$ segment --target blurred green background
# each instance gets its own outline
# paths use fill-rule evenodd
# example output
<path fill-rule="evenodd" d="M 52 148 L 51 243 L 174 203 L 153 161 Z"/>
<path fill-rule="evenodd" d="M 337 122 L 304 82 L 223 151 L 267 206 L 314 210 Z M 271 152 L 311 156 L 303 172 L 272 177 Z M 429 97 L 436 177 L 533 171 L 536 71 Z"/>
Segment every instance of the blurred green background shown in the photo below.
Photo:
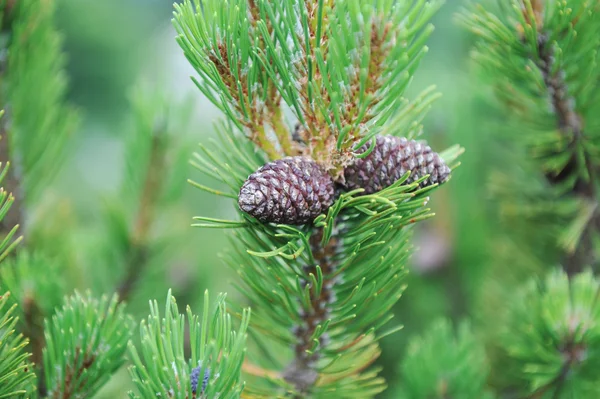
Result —
<path fill-rule="evenodd" d="M 69 144 L 68 158 L 56 184 L 53 201 L 60 203 L 54 219 L 68 237 L 64 239 L 72 249 L 74 262 L 82 262 L 103 257 L 99 249 L 96 257 L 91 249 L 100 247 L 107 228 L 104 211 L 107 199 L 119 194 L 119 188 L 126 184 L 124 145 L 132 128 L 132 106 L 129 100 L 132 88 L 141 86 L 160 94 L 174 111 L 169 116 L 177 119 L 188 107 L 189 120 L 175 121 L 175 135 L 184 165 L 196 144 L 209 139 L 214 134 L 210 124 L 219 117 L 213 106 L 203 98 L 190 79 L 193 72 L 174 40 L 175 32 L 171 24 L 172 2 L 168 0 L 61 0 L 58 7 L 57 24 L 64 36 L 70 80 L 70 100 L 80 109 L 83 122 Z M 431 206 L 438 216 L 420 226 L 415 239 L 416 251 L 413 257 L 405 295 L 395 309 L 397 321 L 404 324 L 404 330 L 386 339 L 379 362 L 390 387 L 382 397 L 393 397 L 399 382 L 398 369 L 408 338 L 421 332 L 437 316 L 446 315 L 457 321 L 474 313 L 473 304 L 489 260 L 486 230 L 493 228 L 493 219 L 487 209 L 484 187 L 487 173 L 497 155 L 489 150 L 492 146 L 486 135 L 484 116 L 489 113 L 472 78 L 469 60 L 470 37 L 453 19 L 463 1 L 449 0 L 433 20 L 436 29 L 429 43 L 430 51 L 424 60 L 408 93 L 410 99 L 433 83 L 444 96 L 435 103 L 427 118 L 424 139 L 440 150 L 458 142 L 466 148 L 461 167 L 455 173 L 451 182 L 435 193 Z M 231 283 L 236 277 L 219 259 L 219 253 L 229 250 L 225 231 L 192 229 L 191 217 L 199 214 L 220 217 L 234 214 L 234 204 L 202 193 L 186 184 L 180 196 L 161 211 L 157 234 L 174 237 L 173 249 L 160 265 L 164 272 L 136 294 L 140 303 L 131 305 L 138 317 L 144 316 L 148 297 L 163 300 L 169 286 L 182 306 L 189 302 L 196 310 L 206 287 L 213 292 L 227 291 L 231 298 L 240 298 Z M 98 397 L 126 397 L 128 376 L 124 370 Z M 191 167 L 182 176 L 199 179 Z M 103 268 L 106 261 L 97 261 L 94 267 Z"/>

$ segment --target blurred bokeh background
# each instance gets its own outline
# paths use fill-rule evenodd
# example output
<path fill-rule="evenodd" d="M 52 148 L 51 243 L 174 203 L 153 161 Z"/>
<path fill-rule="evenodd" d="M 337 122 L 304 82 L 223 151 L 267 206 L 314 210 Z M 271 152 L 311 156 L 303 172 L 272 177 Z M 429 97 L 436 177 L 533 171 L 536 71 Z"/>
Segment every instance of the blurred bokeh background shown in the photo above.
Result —
<path fill-rule="evenodd" d="M 171 24 L 172 0 L 60 0 L 56 22 L 64 37 L 70 83 L 69 99 L 80 111 L 82 122 L 69 142 L 67 159 L 55 185 L 47 196 L 48 208 L 52 209 L 43 229 L 56 229 L 51 246 L 68 250 L 69 262 L 86 264 L 86 269 L 118 268 L 121 263 L 111 251 L 115 244 L 106 238 L 112 228 L 110 215 L 129 185 L 127 142 L 136 129 L 136 118 L 167 113 L 172 147 L 163 178 L 172 182 L 172 197 L 157 209 L 153 232 L 156 258 L 130 301 L 132 310 L 139 318 L 147 313 L 147 297 L 162 300 L 169 286 L 182 305 L 188 303 L 197 309 L 205 288 L 214 292 L 227 291 L 229 296 L 241 300 L 232 283 L 237 277 L 219 260 L 219 254 L 229 250 L 225 231 L 190 228 L 192 215 L 223 217 L 234 214 L 233 204 L 203 193 L 185 182 L 186 178 L 200 178 L 187 163 L 197 143 L 208 141 L 214 133 L 211 125 L 219 116 L 214 107 L 202 96 L 189 77 L 194 74 L 175 41 L 175 31 Z M 479 98 L 479 89 L 473 82 L 469 60 L 470 37 L 453 19 L 463 0 L 450 0 L 433 19 L 436 29 L 429 43 L 430 51 L 424 60 L 408 93 L 411 98 L 430 85 L 435 85 L 444 96 L 435 103 L 426 121 L 425 137 L 439 151 L 457 142 L 466 148 L 462 163 L 450 183 L 437 191 L 431 206 L 437 216 L 419 227 L 415 241 L 417 248 L 413 257 L 405 295 L 395 309 L 397 321 L 404 325 L 404 330 L 386 339 L 379 363 L 391 387 L 381 397 L 393 397 L 399 381 L 398 370 L 407 340 L 425 329 L 434 318 L 445 315 L 456 321 L 475 313 L 472 306 L 479 284 L 489 262 L 487 230 L 494 229 L 493 218 L 486 209 L 485 182 L 489 167 L 496 156 L 487 137 L 484 116 L 489 112 Z M 126 397 L 128 376 L 124 370 L 99 396 L 106 398 Z M 94 273 L 86 273 L 80 282 L 85 286 L 85 279 L 96 278 Z M 135 101 L 145 102 L 141 112 Z M 121 207 L 119 212 L 128 213 L 127 207 Z"/>

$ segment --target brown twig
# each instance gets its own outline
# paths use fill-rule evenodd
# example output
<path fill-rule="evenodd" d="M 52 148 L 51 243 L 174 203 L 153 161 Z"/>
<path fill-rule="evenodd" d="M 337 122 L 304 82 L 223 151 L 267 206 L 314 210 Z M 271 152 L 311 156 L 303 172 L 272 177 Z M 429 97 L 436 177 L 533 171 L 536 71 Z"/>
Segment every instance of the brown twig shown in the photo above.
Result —
<path fill-rule="evenodd" d="M 334 298 L 332 277 L 336 268 L 334 259 L 338 246 L 337 238 L 333 237 L 325 247 L 321 246 L 323 230 L 318 230 L 309 238 L 315 264 L 307 266 L 307 273 L 317 276 L 316 267 L 320 266 L 323 276 L 323 285 L 320 293 L 315 293 L 315 287 L 311 287 L 310 294 L 311 301 L 309 309 L 304 309 L 303 324 L 296 329 L 295 333 L 297 340 L 294 350 L 295 355 L 293 360 L 283 374 L 285 380 L 295 386 L 297 392 L 301 395 L 308 394 L 320 375 L 314 369 L 314 364 L 320 358 L 320 353 L 306 353 L 313 345 L 311 338 L 318 326 L 328 319 L 330 310 L 329 305 Z M 328 338 L 327 334 L 323 334 L 319 339 L 321 347 L 327 345 Z"/>
<path fill-rule="evenodd" d="M 23 332 L 24 336 L 28 337 L 30 344 L 31 356 L 31 360 L 34 364 L 38 372 L 38 392 L 41 398 L 46 395 L 47 389 L 45 382 L 43 364 L 43 349 L 45 346 L 45 339 L 43 331 L 43 327 L 44 313 L 36 301 L 35 296 L 31 293 L 25 293 L 22 302 L 24 316 L 23 319 Z"/>
<path fill-rule="evenodd" d="M 133 230 L 129 239 L 129 248 L 126 258 L 126 274 L 119 286 L 117 291 L 120 302 L 128 300 L 132 292 L 143 273 L 148 263 L 148 240 L 154 216 L 154 212 L 156 203 L 160 194 L 161 184 L 166 161 L 165 152 L 164 132 L 157 130 L 152 139 L 152 143 L 150 151 L 150 157 L 147 168 L 142 191 L 140 195 L 138 212 L 134 222 Z"/>
<path fill-rule="evenodd" d="M 278 150 L 267 134 L 264 123 L 265 113 L 265 105 L 260 103 L 250 104 L 248 100 L 251 97 L 247 87 L 243 86 L 240 93 L 236 79 L 232 73 L 232 65 L 230 65 L 227 46 L 223 43 L 219 43 L 216 53 L 209 55 L 210 60 L 215 66 L 222 80 L 235 102 L 234 106 L 240 122 L 250 133 L 249 138 L 268 155 L 270 159 L 276 159 L 280 158 L 280 154 Z M 242 82 L 246 77 L 242 72 L 241 64 L 236 66 L 241 75 L 239 78 Z M 244 116 L 244 107 L 247 111 L 248 117 Z"/>
<path fill-rule="evenodd" d="M 80 366 L 76 369 L 72 366 L 79 364 L 79 359 L 81 355 L 81 348 L 77 347 L 75 351 L 75 357 L 73 360 L 72 364 L 68 364 L 65 372 L 64 389 L 55 389 L 51 399 L 70 399 L 75 394 L 80 394 L 79 389 L 87 383 L 86 379 L 82 380 L 78 384 L 74 384 L 73 381 L 79 381 L 79 379 L 84 372 L 91 367 L 96 359 L 95 355 L 89 353 L 85 353 Z"/>
<path fill-rule="evenodd" d="M 586 348 L 582 344 L 574 342 L 573 336 L 569 336 L 565 345 L 561 350 L 564 358 L 564 362 L 558 375 L 548 383 L 538 389 L 526 398 L 531 399 L 541 399 L 553 389 L 552 399 L 559 398 L 563 388 L 567 377 L 572 368 L 578 363 L 580 363 L 585 357 Z"/>
<path fill-rule="evenodd" d="M 553 72 L 553 63 L 554 59 L 550 45 L 545 35 L 539 33 L 538 44 L 538 51 L 539 57 L 537 65 L 541 72 L 550 97 L 552 108 L 557 118 L 558 128 L 569 141 L 569 149 L 574 152 L 564 169 L 557 175 L 547 175 L 548 180 L 554 184 L 559 184 L 572 173 L 576 173 L 580 170 L 585 170 L 590 178 L 586 180 L 579 178 L 574 185 L 572 194 L 586 202 L 594 203 L 598 202 L 596 190 L 594 184 L 596 173 L 596 169 L 592 162 L 588 153 L 584 151 L 583 163 L 575 154 L 574 148 L 579 146 L 587 140 L 584 130 L 584 124 L 582 119 L 575 109 L 573 99 L 569 97 L 567 84 L 564 79 L 562 71 Z M 599 222 L 598 213 L 594 212 L 583 232 L 580 240 L 575 250 L 567 255 L 563 262 L 563 266 L 568 275 L 571 276 L 582 271 L 587 266 L 592 266 L 595 261 L 592 240 L 592 236 Z"/>

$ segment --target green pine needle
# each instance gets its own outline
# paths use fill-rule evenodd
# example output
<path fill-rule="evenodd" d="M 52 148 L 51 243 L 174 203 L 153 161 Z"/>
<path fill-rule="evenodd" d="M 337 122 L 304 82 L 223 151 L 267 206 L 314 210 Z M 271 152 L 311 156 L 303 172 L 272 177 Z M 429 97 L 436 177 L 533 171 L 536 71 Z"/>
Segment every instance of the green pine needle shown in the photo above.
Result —
<path fill-rule="evenodd" d="M 44 332 L 46 343 L 43 354 L 45 377 L 49 397 L 74 398 L 93 396 L 125 362 L 125 355 L 127 344 L 133 329 L 133 321 L 124 312 L 123 306 L 118 304 L 118 297 L 95 299 L 89 293 L 84 296 L 77 293 L 65 299 L 63 307 L 50 319 L 46 319 Z"/>
<path fill-rule="evenodd" d="M 244 386 L 241 376 L 241 370 L 246 350 L 246 330 L 248 326 L 250 315 L 249 309 L 243 309 L 241 316 L 241 323 L 237 331 L 234 329 L 231 315 L 227 313 L 224 294 L 219 295 L 214 308 L 210 309 L 208 291 L 204 296 L 204 309 L 202 317 L 194 315 L 188 306 L 187 311 L 187 318 L 179 312 L 176 301 L 169 290 L 166 301 L 164 317 L 160 315 L 160 310 L 156 301 L 150 303 L 150 316 L 141 323 L 141 348 L 137 349 L 131 341 L 129 345 L 130 354 L 133 364 L 130 368 L 130 373 L 139 393 L 130 392 L 130 398 L 146 398 L 165 397 L 181 399 L 200 398 L 218 398 L 228 399 L 239 398 Z M 199 381 L 194 390 L 191 382 L 191 375 L 194 368 L 200 368 Z M 183 353 L 188 344 L 191 351 L 189 358 Z"/>
<path fill-rule="evenodd" d="M 78 123 L 78 116 L 73 108 L 66 104 L 67 80 L 64 70 L 66 59 L 61 49 L 63 40 L 54 25 L 55 1 L 23 0 L 16 3 L 12 11 L 11 36 L 6 78 L 7 88 L 6 97 L 10 102 L 10 111 L 5 117 L 10 120 L 9 136 L 13 147 L 14 159 L 18 161 L 19 173 L 23 181 L 23 189 L 28 195 L 23 199 L 29 203 L 37 199 L 39 194 L 47 187 L 60 168 L 66 142 L 74 131 Z"/>
<path fill-rule="evenodd" d="M 18 225 L 12 228 L 2 239 L 0 242 L 0 262 L 2 262 L 13 249 L 22 241 L 22 236 L 14 238 L 19 227 Z M 14 202 L 14 198 L 12 194 L 5 191 L 4 188 L 0 188 L 0 221 L 3 220 Z M 0 184 L 6 175 L 10 166 L 8 162 L 4 164 L 0 163 Z M 0 119 L 4 113 L 0 112 Z"/>
<path fill-rule="evenodd" d="M 16 325 L 18 320 L 14 315 L 16 305 L 11 306 L 9 301 L 10 293 L 8 292 L 0 296 L 0 398 L 27 398 L 35 389 L 35 375 L 33 371 L 32 365 L 29 361 L 30 354 L 26 352 L 25 348 L 29 341 L 16 332 Z"/>
<path fill-rule="evenodd" d="M 217 126 L 218 139 L 201 147 L 190 163 L 212 183 L 189 181 L 199 190 L 234 200 L 247 177 L 271 159 L 291 154 L 286 146 L 291 135 L 290 126 L 297 122 L 314 143 L 312 158 L 323 163 L 334 153 L 349 155 L 380 133 L 416 139 L 422 132 L 422 119 L 439 94 L 430 86 L 413 102 L 402 97 L 427 49 L 425 43 L 433 28 L 427 23 L 444 1 L 347 0 L 306 2 L 302 1 L 187 0 L 175 6 L 174 21 L 180 46 L 201 79 L 195 84 L 223 113 L 226 120 Z M 262 223 L 241 211 L 237 220 L 224 220 L 203 216 L 195 217 L 194 227 L 231 229 L 232 245 L 224 259 L 244 280 L 239 289 L 247 296 L 254 309 L 250 330 L 259 348 L 257 355 L 266 369 L 248 383 L 247 393 L 259 395 L 301 395 L 296 389 L 293 360 L 305 355 L 317 359 L 311 366 L 319 375 L 310 388 L 312 397 L 370 397 L 385 389 L 385 382 L 370 365 L 379 355 L 378 339 L 398 328 L 385 326 L 391 322 L 391 310 L 405 288 L 405 265 L 410 254 L 411 225 L 434 215 L 425 207 L 435 186 L 419 189 L 418 182 L 404 184 L 408 175 L 391 186 L 368 196 L 359 190 L 341 195 L 325 214 L 317 217 L 313 224 L 298 227 Z M 454 146 L 443 154 L 450 167 L 456 167 L 462 148 Z M 308 315 L 316 313 L 326 314 L 303 333 Z M 318 248 L 332 248 L 327 263 Z M 290 111 L 293 120 L 280 119 L 283 110 Z"/>
<path fill-rule="evenodd" d="M 32 328 L 43 329 L 43 318 L 54 313 L 54 308 L 62 306 L 68 280 L 60 263 L 38 252 L 30 253 L 24 249 L 4 261 L 0 270 L 0 279 L 5 287 L 11 291 L 11 300 L 19 305 L 17 309 L 20 315 L 21 322 L 25 319 L 24 311 L 33 312 L 29 315 L 30 323 L 36 324 Z M 33 308 L 30 304 L 35 304 Z"/>
<path fill-rule="evenodd" d="M 429 326 L 421 337 L 414 337 L 409 343 L 407 352 L 402 361 L 403 386 L 400 397 L 408 399 L 433 398 L 446 398 L 481 399 L 491 397 L 484 391 L 489 368 L 481 341 L 475 336 L 466 322 L 461 323 L 455 334 L 450 322 L 446 320 L 437 320 Z"/>
<path fill-rule="evenodd" d="M 541 171 L 548 176 L 559 176 L 568 184 L 563 184 L 563 192 L 571 191 L 576 184 L 589 181 L 594 178 L 595 159 L 600 151 L 598 136 L 600 121 L 600 94 L 594 83 L 600 79 L 600 22 L 597 17 L 600 7 L 597 3 L 581 0 L 559 1 L 555 0 L 536 3 L 531 0 L 487 0 L 481 4 L 474 4 L 458 16 L 459 21 L 477 37 L 476 47 L 472 55 L 475 62 L 479 65 L 485 79 L 493 85 L 498 102 L 502 106 L 510 126 L 507 130 L 508 138 L 527 147 L 531 156 L 537 161 Z"/>
<path fill-rule="evenodd" d="M 419 182 L 403 185 L 406 176 L 395 184 L 375 194 L 362 196 L 360 190 L 341 195 L 326 215 L 319 216 L 313 224 L 318 228 L 323 228 L 322 244 L 326 244 L 343 231 L 343 238 L 337 257 L 340 267 L 332 274 L 317 278 L 306 272 L 304 266 L 315 263 L 310 243 L 311 226 L 266 225 L 241 212 L 239 221 L 199 217 L 194 218 L 200 227 L 231 228 L 236 241 L 231 246 L 235 249 L 225 257 L 228 264 L 237 271 L 246 284 L 241 289 L 251 300 L 255 307 L 252 328 L 269 338 L 284 345 L 294 345 L 293 329 L 302 322 L 302 309 L 310 306 L 310 293 L 300 281 L 312 281 L 317 290 L 325 278 L 330 280 L 343 275 L 343 282 L 336 284 L 336 300 L 329 305 L 333 311 L 330 319 L 318 327 L 320 335 L 327 334 L 335 344 L 314 346 L 309 352 L 323 355 L 319 368 L 323 376 L 323 385 L 315 388 L 314 395 L 325 395 L 333 389 L 339 389 L 341 393 L 359 391 L 364 386 L 384 388 L 383 381 L 370 373 L 365 374 L 365 380 L 350 377 L 379 354 L 375 342 L 380 338 L 374 332 L 385 326 L 380 320 L 390 320 L 385 317 L 404 289 L 404 265 L 409 254 L 410 225 L 432 216 L 426 204 L 434 186 L 416 190 Z M 221 135 L 219 143 L 228 143 L 228 152 L 222 151 L 223 145 L 210 147 L 195 156 L 217 167 L 227 167 L 232 173 L 218 178 L 223 185 L 231 182 L 231 195 L 234 196 L 245 178 L 264 161 L 245 140 L 237 138 L 237 133 L 231 130 Z M 284 380 L 269 378 L 267 391 L 279 388 L 290 389 Z M 368 345 L 358 345 L 351 351 L 337 349 L 364 339 L 366 333 L 370 337 Z M 460 154 L 461 148 L 450 149 L 447 155 L 450 163 Z M 341 376 L 335 367 L 326 365 L 335 361 L 336 367 L 343 366 L 348 373 Z M 261 392 L 260 384 L 252 384 L 248 389 L 253 392 Z M 282 369 L 286 366 L 279 361 L 271 365 L 274 369 Z M 370 329 L 377 324 L 377 330 Z"/>
<path fill-rule="evenodd" d="M 501 344 L 512 361 L 509 370 L 513 370 L 515 380 L 520 382 L 519 386 L 524 394 L 538 395 L 540 397 L 575 398 L 587 398 L 598 397 L 600 393 L 597 376 L 600 359 L 597 349 L 600 338 L 600 283 L 589 270 L 570 278 L 563 271 L 552 271 L 543 281 L 531 280 L 515 295 L 510 304 L 508 321 L 502 332 Z"/>

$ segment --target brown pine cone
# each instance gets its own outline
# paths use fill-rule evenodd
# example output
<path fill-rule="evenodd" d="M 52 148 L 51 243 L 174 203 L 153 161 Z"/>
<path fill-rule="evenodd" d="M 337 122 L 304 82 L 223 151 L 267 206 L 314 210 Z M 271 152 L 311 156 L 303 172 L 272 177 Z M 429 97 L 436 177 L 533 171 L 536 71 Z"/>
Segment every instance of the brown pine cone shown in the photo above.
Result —
<path fill-rule="evenodd" d="M 443 183 L 448 180 L 451 171 L 438 154 L 432 151 L 430 147 L 415 141 L 393 136 L 384 135 L 376 137 L 375 149 L 365 158 L 356 158 L 354 162 L 344 170 L 345 185 L 346 190 L 365 188 L 364 194 L 372 194 L 390 186 L 404 175 L 407 171 L 411 172 L 405 184 L 409 184 L 426 175 L 431 175 L 419 185 L 424 187 L 438 183 Z M 370 143 L 360 148 L 358 152 L 363 154 L 371 145 Z"/>
<path fill-rule="evenodd" d="M 314 161 L 306 157 L 296 156 L 281 159 L 268 163 L 249 176 L 241 188 L 238 199 L 240 209 L 261 221 L 293 225 L 298 225 L 310 222 L 323 213 L 331 206 L 334 200 L 334 183 L 329 174 L 325 171 Z"/>

